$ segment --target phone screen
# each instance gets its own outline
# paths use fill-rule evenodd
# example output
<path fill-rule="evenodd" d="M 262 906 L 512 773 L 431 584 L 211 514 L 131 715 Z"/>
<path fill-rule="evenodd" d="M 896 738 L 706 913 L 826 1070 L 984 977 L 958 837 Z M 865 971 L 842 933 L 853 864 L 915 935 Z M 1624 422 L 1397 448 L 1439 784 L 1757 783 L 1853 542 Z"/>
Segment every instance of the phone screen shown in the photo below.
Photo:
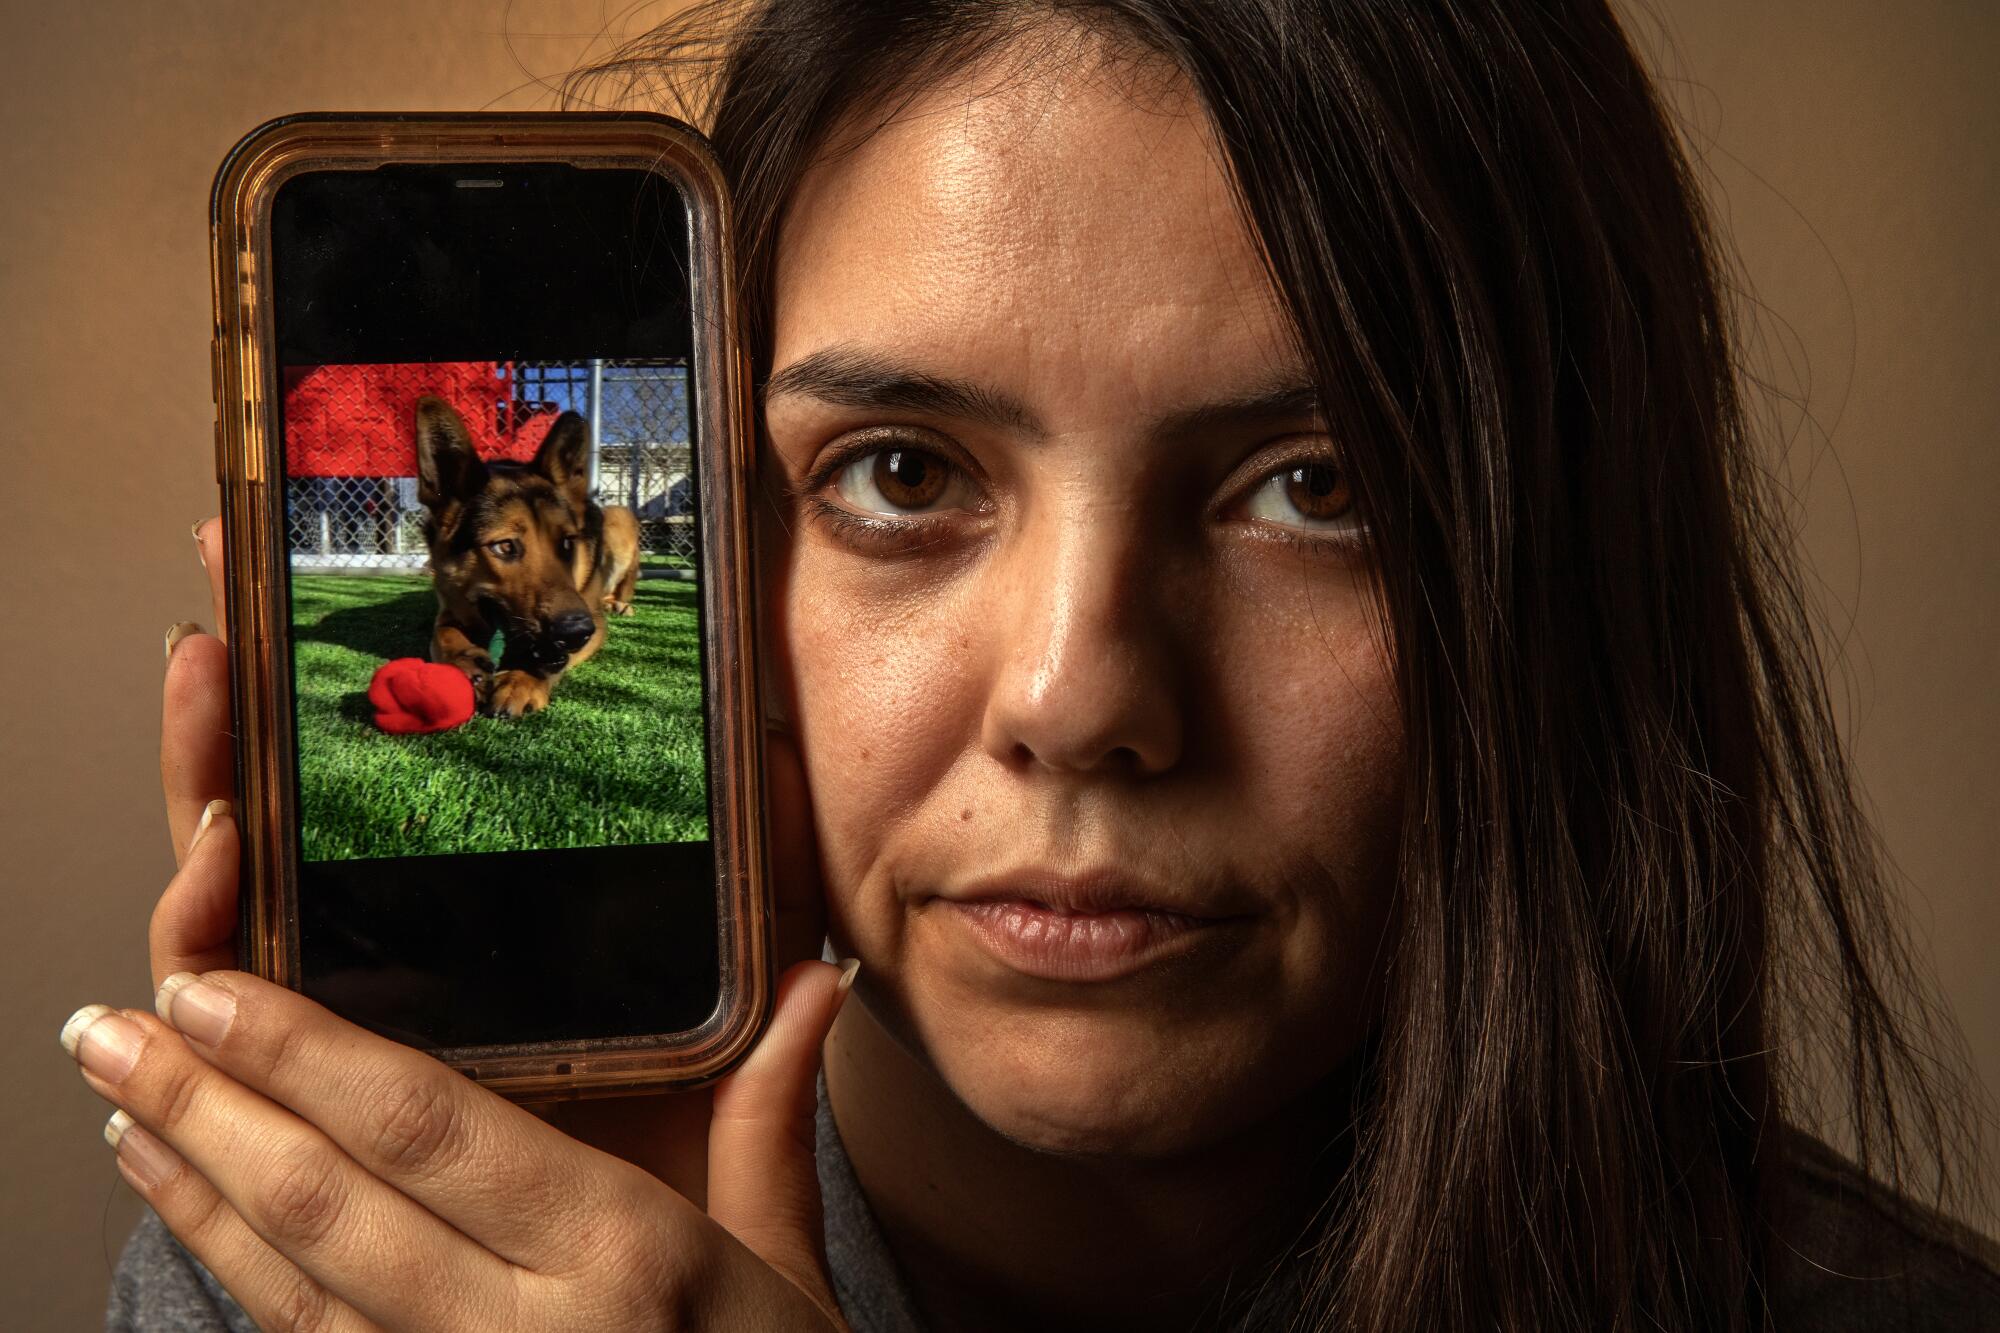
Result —
<path fill-rule="evenodd" d="M 273 198 L 271 267 L 281 406 L 296 787 L 300 973 L 305 992 L 353 1020 L 416 1046 L 436 1048 L 653 1036 L 697 1027 L 717 1006 L 719 973 L 704 670 L 703 554 L 687 207 L 669 180 L 645 171 L 518 163 L 417 165 L 302 173 Z"/>

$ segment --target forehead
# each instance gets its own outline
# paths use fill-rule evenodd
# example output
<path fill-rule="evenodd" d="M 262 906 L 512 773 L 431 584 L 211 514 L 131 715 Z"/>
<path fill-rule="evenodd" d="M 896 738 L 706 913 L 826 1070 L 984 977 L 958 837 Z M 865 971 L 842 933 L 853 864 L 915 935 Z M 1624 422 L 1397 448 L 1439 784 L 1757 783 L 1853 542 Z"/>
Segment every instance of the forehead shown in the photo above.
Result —
<path fill-rule="evenodd" d="M 1009 51 L 931 87 L 850 151 L 829 153 L 800 182 L 780 231 L 775 273 L 774 362 L 779 367 L 832 343 L 849 342 L 921 356 L 928 367 L 991 378 L 1034 376 L 1036 390 L 1070 396 L 1111 383 L 1158 406 L 1191 393 L 1188 376 L 1253 378 L 1294 357 L 1254 242 L 1239 216 L 1221 155 L 1197 99 L 1176 72 L 1111 63 L 1080 40 L 1073 59 L 1023 58 Z"/>
<path fill-rule="evenodd" d="M 480 529 L 521 528 L 537 523 L 549 526 L 561 526 L 573 518 L 571 508 L 558 489 L 538 474 L 522 469 L 494 467 L 489 484 L 469 503 L 468 516 Z"/>

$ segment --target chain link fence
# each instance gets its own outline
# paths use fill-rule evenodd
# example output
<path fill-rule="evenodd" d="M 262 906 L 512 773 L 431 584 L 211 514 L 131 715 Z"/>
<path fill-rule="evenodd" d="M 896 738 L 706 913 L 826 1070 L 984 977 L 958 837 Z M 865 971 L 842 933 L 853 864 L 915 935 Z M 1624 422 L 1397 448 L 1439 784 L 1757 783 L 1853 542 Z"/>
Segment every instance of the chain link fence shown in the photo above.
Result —
<path fill-rule="evenodd" d="M 457 409 L 483 458 L 528 462 L 561 412 L 575 411 L 591 423 L 591 490 L 599 504 L 629 506 L 640 520 L 644 573 L 692 577 L 697 525 L 688 367 L 679 361 L 584 360 L 564 362 L 465 362 L 297 367 L 285 371 L 286 497 L 292 568 L 299 571 L 357 573 L 417 571 L 427 564 L 416 475 L 415 404 L 425 394 L 443 398 Z"/>

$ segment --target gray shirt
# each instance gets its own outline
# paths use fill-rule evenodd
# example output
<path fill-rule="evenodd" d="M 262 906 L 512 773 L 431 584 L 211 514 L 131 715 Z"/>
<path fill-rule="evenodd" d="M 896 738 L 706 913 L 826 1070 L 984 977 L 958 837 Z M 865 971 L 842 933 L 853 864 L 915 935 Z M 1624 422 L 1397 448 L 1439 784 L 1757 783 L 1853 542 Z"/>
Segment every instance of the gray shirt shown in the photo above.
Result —
<path fill-rule="evenodd" d="M 1768 1269 L 1778 1329 L 1823 1333 L 1868 1333 L 1903 1328 L 1931 1333 L 2000 1333 L 2000 1246 L 1873 1185 L 1851 1163 L 1817 1140 L 1799 1134 L 1799 1151 L 1781 1183 L 1793 1220 Z M 817 1164 L 822 1190 L 828 1264 L 834 1293 L 855 1333 L 923 1333 L 925 1324 L 851 1169 L 831 1113 L 822 1075 L 817 1112 Z M 115 1333 L 255 1333 L 255 1326 L 208 1272 L 148 1212 L 125 1247 L 114 1277 L 106 1328 Z M 1285 1328 L 1285 1292 L 1275 1291 L 1247 1328 Z"/>

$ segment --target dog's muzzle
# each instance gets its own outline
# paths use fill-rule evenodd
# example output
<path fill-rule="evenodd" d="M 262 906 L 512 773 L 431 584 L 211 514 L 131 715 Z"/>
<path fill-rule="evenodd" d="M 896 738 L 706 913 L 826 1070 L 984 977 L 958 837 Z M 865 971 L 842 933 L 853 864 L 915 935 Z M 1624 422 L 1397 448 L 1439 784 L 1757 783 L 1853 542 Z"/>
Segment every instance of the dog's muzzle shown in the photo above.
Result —
<path fill-rule="evenodd" d="M 529 667 L 548 675 L 561 670 L 566 666 L 570 655 L 569 651 L 551 639 L 539 638 L 532 642 L 527 653 Z"/>

